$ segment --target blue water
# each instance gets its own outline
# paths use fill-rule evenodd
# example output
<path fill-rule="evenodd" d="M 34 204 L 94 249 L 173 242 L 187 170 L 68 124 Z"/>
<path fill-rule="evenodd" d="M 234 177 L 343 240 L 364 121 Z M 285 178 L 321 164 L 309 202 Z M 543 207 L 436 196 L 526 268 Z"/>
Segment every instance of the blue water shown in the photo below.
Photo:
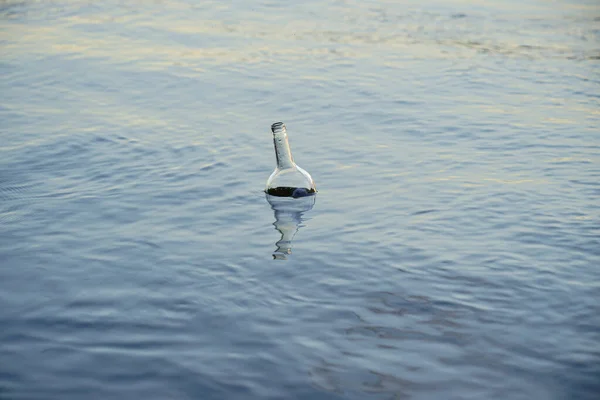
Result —
<path fill-rule="evenodd" d="M 600 386 L 600 4 L 594 0 L 451 1 L 199 2 L 181 0 L 148 2 L 0 1 L 0 399 L 596 399 Z M 312 210 L 283 217 L 273 210 L 261 190 L 276 163 L 269 126 L 278 120 L 286 123 L 295 160 L 314 177 L 319 192 Z M 284 224 L 294 234 L 287 260 L 274 259 Z"/>

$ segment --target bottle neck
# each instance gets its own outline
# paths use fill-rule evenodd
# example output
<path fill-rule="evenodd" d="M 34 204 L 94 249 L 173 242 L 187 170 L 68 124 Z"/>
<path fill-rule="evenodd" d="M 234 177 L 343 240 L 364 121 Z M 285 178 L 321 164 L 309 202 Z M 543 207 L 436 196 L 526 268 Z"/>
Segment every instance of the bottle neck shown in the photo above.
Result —
<path fill-rule="evenodd" d="M 288 139 L 286 128 L 284 124 L 280 122 L 273 124 L 271 128 L 273 133 L 273 137 L 278 169 L 286 169 L 295 167 L 295 164 L 292 155 Z"/>

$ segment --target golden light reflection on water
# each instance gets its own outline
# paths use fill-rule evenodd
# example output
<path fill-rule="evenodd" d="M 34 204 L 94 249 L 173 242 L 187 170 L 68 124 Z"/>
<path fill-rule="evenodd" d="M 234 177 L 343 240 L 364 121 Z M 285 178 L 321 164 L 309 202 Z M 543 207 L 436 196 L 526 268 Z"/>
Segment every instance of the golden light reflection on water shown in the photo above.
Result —
<path fill-rule="evenodd" d="M 561 157 L 557 158 L 554 158 L 547 161 L 549 163 L 561 163 L 578 162 L 582 162 L 589 163 L 593 162 L 592 160 L 588 158 L 570 157 Z"/>
<path fill-rule="evenodd" d="M 426 180 L 431 182 L 450 181 L 458 181 L 456 182 L 464 181 L 460 185 L 467 187 L 478 186 L 482 186 L 490 183 L 508 185 L 534 184 L 537 185 L 550 183 L 549 179 L 540 179 L 524 178 L 516 179 L 498 178 L 486 176 L 487 175 L 478 176 L 474 174 L 470 174 L 469 176 L 461 176 L 455 175 L 436 177 L 430 178 Z"/>
<path fill-rule="evenodd" d="M 546 118 L 545 121 L 555 124 L 565 124 L 569 125 L 578 124 L 578 121 L 576 121 L 569 119 L 564 118 L 560 118 L 548 117 L 550 118 Z"/>
<path fill-rule="evenodd" d="M 282 65 L 300 72 L 303 64 L 312 61 L 342 61 L 351 67 L 374 60 L 381 65 L 397 69 L 406 68 L 407 59 L 417 60 L 470 59 L 480 56 L 480 51 L 514 57 L 536 58 L 543 52 L 564 57 L 576 50 L 563 43 L 555 43 L 551 38 L 538 37 L 535 45 L 523 45 L 521 37 L 505 31 L 494 43 L 477 39 L 478 31 L 464 30 L 464 37 L 454 37 L 443 34 L 459 27 L 468 28 L 462 17 L 457 20 L 435 13 L 411 10 L 375 9 L 357 6 L 349 8 L 339 4 L 340 18 L 328 20 L 318 16 L 311 17 L 303 16 L 282 23 L 279 13 L 262 14 L 252 10 L 241 11 L 242 18 L 237 21 L 226 21 L 211 13 L 194 12 L 199 19 L 181 19 L 181 10 L 189 10 L 189 4 L 177 1 L 159 3 L 165 13 L 143 14 L 136 10 L 141 4 L 122 6 L 110 14 L 100 9 L 83 14 L 68 13 L 53 22 L 39 25 L 12 21 L 5 31 L 10 39 L 3 48 L 4 54 L 26 58 L 57 55 L 72 59 L 86 58 L 124 70 L 147 71 L 165 71 L 178 76 L 194 78 L 206 73 L 209 69 L 226 65 L 239 66 L 264 63 Z M 519 116 L 520 121 L 510 121 L 512 127 L 537 128 L 547 124 L 574 125 L 580 122 L 574 118 L 534 115 L 525 107 L 482 103 L 479 97 L 468 95 L 441 111 L 451 114 L 471 108 L 490 114 Z M 122 108 L 110 112 L 111 118 L 136 125 L 164 126 L 164 122 L 146 114 L 143 110 Z M 571 110 L 590 117 L 600 114 L 600 110 L 573 103 Z M 112 105 L 111 97 L 94 92 L 94 96 L 84 100 L 99 105 Z M 328 82 L 326 75 L 306 74 L 304 80 Z M 489 70 L 482 85 L 492 85 L 497 71 Z M 549 114 L 556 107 L 564 107 L 561 98 L 549 98 L 555 103 L 547 107 Z M 522 102 L 540 102 L 541 98 L 521 93 Z M 287 75 L 290 70 L 280 69 L 276 74 Z M 79 2 L 71 2 L 71 7 L 78 7 Z M 494 7 L 505 8 L 497 2 Z M 180 10 L 170 15 L 169 10 Z M 580 74 L 578 79 L 589 79 Z M 364 85 L 371 84 L 365 77 Z"/>
<path fill-rule="evenodd" d="M 540 52 L 568 53 L 573 50 L 564 44 L 547 41 L 535 46 L 523 46 L 521 37 L 513 37 L 506 32 L 502 42 L 488 43 L 476 39 L 456 38 L 444 34 L 445 29 L 452 31 L 463 22 L 450 19 L 440 26 L 437 15 L 418 14 L 410 18 L 405 15 L 384 14 L 393 24 L 379 18 L 382 11 L 374 13 L 369 7 L 342 8 L 342 19 L 329 21 L 321 18 L 300 18 L 282 22 L 278 13 L 259 14 L 248 9 L 237 23 L 214 19 L 184 20 L 169 14 L 168 10 L 190 8 L 184 3 L 175 1 L 160 3 L 166 12 L 151 19 L 144 19 L 134 12 L 135 6 L 129 7 L 128 13 L 73 15 L 66 15 L 51 25 L 39 26 L 23 23 L 11 23 L 9 36 L 18 44 L 10 49 L 19 52 L 30 51 L 40 54 L 65 54 L 71 57 L 102 57 L 113 63 L 137 62 L 150 69 L 165 68 L 175 63 L 193 69 L 198 68 L 197 63 L 221 64 L 230 63 L 291 62 L 305 60 L 309 57 L 339 57 L 356 60 L 377 57 L 384 51 L 390 52 L 382 62 L 390 66 L 400 66 L 393 56 L 397 51 L 418 58 L 437 59 L 470 58 L 477 56 L 479 51 L 508 55 L 534 57 Z M 227 38 L 228 46 L 218 46 L 221 38 Z M 102 31 L 85 27 L 103 25 Z M 156 41 L 157 37 L 163 38 L 163 42 Z M 452 52 L 443 49 L 446 45 Z"/>
<path fill-rule="evenodd" d="M 82 37 L 68 26 L 34 27 L 23 25 L 16 28 L 14 36 L 18 41 L 9 48 L 14 53 L 47 54 L 61 54 L 73 58 L 102 58 L 114 64 L 136 63 L 136 68 L 144 67 L 150 70 L 162 69 L 175 65 L 191 68 L 191 72 L 202 72 L 203 68 L 198 67 L 198 64 L 218 64 L 274 62 L 282 59 L 286 62 L 303 61 L 309 56 L 313 57 L 318 56 L 361 58 L 369 57 L 365 52 L 335 52 L 328 48 L 289 46 L 283 44 L 258 42 L 232 48 L 220 47 L 192 47 L 174 43 L 164 44 L 144 40 L 143 38 L 135 39 L 104 33 L 101 37 L 88 35 Z M 208 29 L 201 29 L 193 34 L 215 32 Z M 20 31 L 28 31 L 26 35 L 21 35 Z"/>

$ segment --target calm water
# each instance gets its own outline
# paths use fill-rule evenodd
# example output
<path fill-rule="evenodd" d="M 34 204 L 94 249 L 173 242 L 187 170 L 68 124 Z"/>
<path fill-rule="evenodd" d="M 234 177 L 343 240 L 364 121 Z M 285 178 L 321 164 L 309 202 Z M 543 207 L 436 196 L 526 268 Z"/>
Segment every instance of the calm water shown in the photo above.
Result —
<path fill-rule="evenodd" d="M 0 399 L 594 399 L 600 389 L 600 5 L 596 0 L 448 1 L 213 2 L 175 1 L 0 1 Z M 313 175 L 319 191 L 312 211 L 278 215 L 261 192 L 276 163 L 269 126 L 277 120 L 286 122 L 296 162 Z M 287 261 L 272 259 L 283 228 L 296 232 Z"/>

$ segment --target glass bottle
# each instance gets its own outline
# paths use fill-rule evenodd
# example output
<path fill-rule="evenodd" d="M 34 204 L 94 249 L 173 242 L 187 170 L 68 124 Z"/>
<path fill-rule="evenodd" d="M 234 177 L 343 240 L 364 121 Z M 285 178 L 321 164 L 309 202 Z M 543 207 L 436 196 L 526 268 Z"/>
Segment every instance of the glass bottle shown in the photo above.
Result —
<path fill-rule="evenodd" d="M 269 195 L 279 197 L 289 197 L 296 198 L 314 195 L 316 192 L 316 186 L 310 174 L 295 163 L 292 156 L 285 125 L 281 122 L 273 123 L 271 127 L 273 135 L 274 146 L 276 155 L 277 165 L 275 169 L 267 181 L 265 192 Z"/>

